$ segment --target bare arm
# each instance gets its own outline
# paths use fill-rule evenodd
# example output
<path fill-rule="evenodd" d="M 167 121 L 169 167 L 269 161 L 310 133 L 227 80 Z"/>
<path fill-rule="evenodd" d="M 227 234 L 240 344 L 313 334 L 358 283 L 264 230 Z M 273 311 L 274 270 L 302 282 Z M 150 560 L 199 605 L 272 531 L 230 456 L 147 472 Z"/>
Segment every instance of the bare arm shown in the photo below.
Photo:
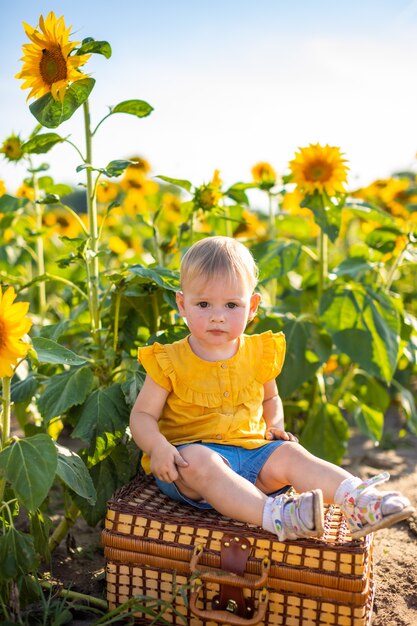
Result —
<path fill-rule="evenodd" d="M 157 424 L 168 395 L 168 391 L 156 383 L 148 374 L 130 414 L 130 427 L 133 438 L 139 448 L 150 456 L 150 464 L 152 473 L 158 478 L 166 482 L 173 482 L 179 478 L 177 466 L 185 467 L 188 465 L 177 450 L 161 433 Z"/>
<path fill-rule="evenodd" d="M 299 441 L 296 437 L 290 433 L 284 430 L 284 414 L 282 401 L 279 395 L 275 379 L 265 383 L 264 388 L 263 415 L 267 428 L 265 438 L 270 440 L 277 439 L 281 439 L 291 441 Z"/>

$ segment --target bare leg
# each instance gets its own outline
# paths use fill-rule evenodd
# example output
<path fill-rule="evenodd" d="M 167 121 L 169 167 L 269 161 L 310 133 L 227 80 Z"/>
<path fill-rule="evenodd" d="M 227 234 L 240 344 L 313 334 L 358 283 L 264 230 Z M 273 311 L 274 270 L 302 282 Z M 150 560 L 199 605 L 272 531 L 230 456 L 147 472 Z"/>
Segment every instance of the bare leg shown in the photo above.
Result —
<path fill-rule="evenodd" d="M 190 465 L 186 468 L 177 468 L 181 478 L 175 482 L 182 494 L 195 500 L 204 499 L 209 503 L 219 512 L 236 520 L 252 523 L 261 526 L 264 505 L 267 498 L 257 487 L 234 472 L 217 453 L 203 446 L 193 444 L 181 450 L 181 455 Z"/>
<path fill-rule="evenodd" d="M 296 490 L 301 493 L 313 489 L 321 488 L 325 502 L 332 503 L 337 488 L 342 481 L 352 476 L 349 472 L 333 464 L 314 456 L 299 444 L 292 442 L 286 442 L 273 452 L 260 471 L 256 485 L 263 493 L 271 493 L 285 485 L 293 485 Z"/>

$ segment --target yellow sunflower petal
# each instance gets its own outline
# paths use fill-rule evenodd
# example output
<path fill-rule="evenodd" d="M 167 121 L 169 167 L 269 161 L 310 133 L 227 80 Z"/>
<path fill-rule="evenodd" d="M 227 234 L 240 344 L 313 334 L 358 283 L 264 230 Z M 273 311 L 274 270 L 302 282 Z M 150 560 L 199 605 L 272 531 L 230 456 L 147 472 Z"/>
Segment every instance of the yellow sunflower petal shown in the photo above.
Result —
<path fill-rule="evenodd" d="M 86 75 L 78 71 L 78 68 L 86 63 L 91 55 L 71 55 L 79 42 L 69 41 L 71 27 L 67 28 L 63 16 L 57 19 L 52 10 L 45 18 L 41 15 L 39 19 L 39 26 L 35 28 L 23 22 L 25 32 L 31 43 L 22 45 L 23 55 L 22 59 L 23 63 L 22 71 L 15 77 L 24 81 L 21 89 L 30 89 L 28 99 L 32 97 L 38 98 L 48 93 L 56 100 L 63 101 L 68 86 L 74 82 L 83 79 Z"/>
<path fill-rule="evenodd" d="M 300 149 L 296 152 L 295 157 L 290 163 L 290 168 L 298 190 L 302 193 L 307 194 L 311 194 L 317 191 L 321 193 L 326 192 L 329 196 L 333 196 L 338 192 L 342 193 L 345 192 L 344 184 L 347 182 L 347 172 L 349 168 L 345 165 L 346 161 L 343 156 L 338 147 L 332 147 L 327 145 L 323 147 L 319 144 L 310 144 L 310 146 Z"/>
<path fill-rule="evenodd" d="M 25 357 L 31 346 L 22 340 L 29 330 L 32 324 L 31 320 L 25 317 L 29 307 L 29 303 L 23 302 L 19 302 L 15 303 L 16 294 L 13 287 L 9 287 L 3 292 L 0 287 L 0 377 L 7 376 L 9 377 L 13 375 L 13 369 L 17 364 L 18 360 Z"/>

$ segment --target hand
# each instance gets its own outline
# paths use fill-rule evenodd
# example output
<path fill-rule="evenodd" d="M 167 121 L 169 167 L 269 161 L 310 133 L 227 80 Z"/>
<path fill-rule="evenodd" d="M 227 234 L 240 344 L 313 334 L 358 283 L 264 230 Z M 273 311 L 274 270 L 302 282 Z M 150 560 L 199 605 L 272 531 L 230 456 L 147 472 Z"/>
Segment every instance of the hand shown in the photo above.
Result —
<path fill-rule="evenodd" d="M 173 482 L 179 478 L 177 467 L 188 467 L 188 464 L 175 447 L 166 441 L 153 449 L 150 456 L 150 468 L 153 475 L 157 478 L 165 482 L 169 483 Z"/>
<path fill-rule="evenodd" d="M 298 443 L 298 438 L 291 433 L 274 427 L 271 427 L 266 430 L 265 439 L 272 440 L 283 440 Z"/>

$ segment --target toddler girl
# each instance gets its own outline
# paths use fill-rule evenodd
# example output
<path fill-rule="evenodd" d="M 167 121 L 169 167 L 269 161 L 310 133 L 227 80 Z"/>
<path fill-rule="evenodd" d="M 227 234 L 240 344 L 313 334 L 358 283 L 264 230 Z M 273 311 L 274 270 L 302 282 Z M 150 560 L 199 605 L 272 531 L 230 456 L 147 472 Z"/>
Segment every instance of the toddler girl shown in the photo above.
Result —
<path fill-rule="evenodd" d="M 340 467 L 315 457 L 299 444 L 296 437 L 284 430 L 283 410 L 275 380 L 282 368 L 285 351 L 285 339 L 283 333 L 244 334 L 247 323 L 255 316 L 261 297 L 254 291 L 257 281 L 257 267 L 248 249 L 238 241 L 227 237 L 208 237 L 189 248 L 181 263 L 181 291 L 175 296 L 180 313 L 185 319 L 190 332 L 186 338 L 169 345 L 154 344 L 139 349 L 139 359 L 148 374 L 132 410 L 130 424 L 133 437 L 143 453 L 142 462 L 145 472 L 153 474 L 160 489 L 169 497 L 201 509 L 213 507 L 222 514 L 241 521 L 255 524 L 277 534 L 279 540 L 318 536 L 323 533 L 323 501 L 340 504 L 355 539 L 406 518 L 415 511 L 408 500 L 397 492 L 379 492 L 374 486 L 389 479 L 389 474 L 383 473 L 364 482 Z M 286 493 L 291 484 L 299 494 L 294 497 Z"/>

